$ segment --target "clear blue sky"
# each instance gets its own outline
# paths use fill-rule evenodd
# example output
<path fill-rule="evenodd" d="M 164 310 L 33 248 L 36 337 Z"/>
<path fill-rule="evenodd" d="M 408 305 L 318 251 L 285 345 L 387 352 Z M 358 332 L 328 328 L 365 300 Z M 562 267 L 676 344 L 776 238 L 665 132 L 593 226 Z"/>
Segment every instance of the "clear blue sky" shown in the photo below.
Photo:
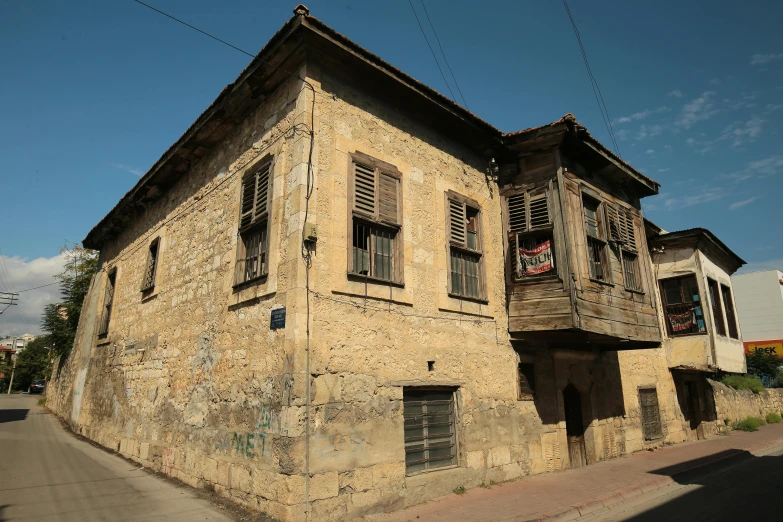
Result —
<path fill-rule="evenodd" d="M 79 241 L 249 62 L 249 58 L 128 0 L 60 2 L 0 0 L 0 116 L 0 197 L 4 210 L 0 234 L 1 253 L 28 259 L 54 256 L 65 240 Z M 783 2 L 584 1 L 572 0 L 571 7 L 613 120 L 623 158 L 662 184 L 661 195 L 644 201 L 647 216 L 668 230 L 706 226 L 747 261 L 783 265 L 781 190 L 783 179 L 783 150 L 778 120 L 783 114 Z M 559 1 L 518 2 L 426 0 L 430 15 L 471 110 L 499 128 L 509 131 L 547 123 L 570 111 L 602 141 L 609 144 L 565 10 Z M 442 92 L 446 90 L 407 1 L 320 1 L 308 2 L 311 14 L 406 72 Z M 251 52 L 257 52 L 290 16 L 296 2 L 148 0 L 152 4 Z"/>

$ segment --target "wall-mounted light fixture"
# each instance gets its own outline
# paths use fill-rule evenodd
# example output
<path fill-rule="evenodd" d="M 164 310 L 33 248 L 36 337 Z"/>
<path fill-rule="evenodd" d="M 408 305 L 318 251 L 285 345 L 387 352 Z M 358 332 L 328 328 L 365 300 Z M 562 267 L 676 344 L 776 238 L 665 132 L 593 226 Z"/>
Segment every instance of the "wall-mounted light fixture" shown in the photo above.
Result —
<path fill-rule="evenodd" d="M 486 172 L 489 179 L 493 181 L 497 182 L 499 178 L 499 167 L 496 162 L 494 158 L 491 158 L 489 165 Z"/>

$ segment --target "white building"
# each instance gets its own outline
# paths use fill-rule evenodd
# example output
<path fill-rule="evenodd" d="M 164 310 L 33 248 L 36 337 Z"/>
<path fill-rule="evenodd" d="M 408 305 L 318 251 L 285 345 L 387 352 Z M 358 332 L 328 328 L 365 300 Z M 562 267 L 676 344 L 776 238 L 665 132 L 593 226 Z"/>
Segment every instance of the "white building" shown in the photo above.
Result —
<path fill-rule="evenodd" d="M 774 269 L 731 276 L 735 294 L 736 304 L 743 336 L 746 352 L 762 349 L 783 358 L 783 272 Z"/>
<path fill-rule="evenodd" d="M 7 336 L 1 339 L 0 340 L 0 345 L 4 345 L 9 347 L 17 351 L 17 353 L 24 349 L 28 343 L 35 339 L 35 336 L 31 334 L 24 334 L 24 335 L 13 337 L 15 336 Z"/>

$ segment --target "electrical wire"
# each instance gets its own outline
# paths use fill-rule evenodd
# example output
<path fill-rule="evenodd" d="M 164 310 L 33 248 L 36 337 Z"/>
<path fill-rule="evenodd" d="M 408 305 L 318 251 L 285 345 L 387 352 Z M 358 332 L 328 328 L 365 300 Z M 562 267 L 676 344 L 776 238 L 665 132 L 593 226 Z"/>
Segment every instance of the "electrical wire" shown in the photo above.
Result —
<path fill-rule="evenodd" d="M 424 0 L 420 0 L 426 16 L 433 33 L 434 34 L 445 63 L 448 69 L 458 91 L 465 107 L 465 108 L 469 110 L 468 105 L 462 92 L 460 87 L 447 59 L 444 51 L 436 31 L 432 22 L 429 16 Z"/>
<path fill-rule="evenodd" d="M 417 22 L 434 59 L 446 86 L 449 91 L 454 102 L 457 103 L 456 98 L 445 76 L 435 53 L 428 39 L 414 7 L 411 0 L 408 0 Z"/>
<path fill-rule="evenodd" d="M 51 286 L 61 283 L 58 281 L 56 282 L 55 282 L 39 286 L 22 290 L 20 290 L 13 293 L 21 293 Z M 53 277 L 57 277 L 55 276 L 50 276 Z"/>
<path fill-rule="evenodd" d="M 566 0 L 562 0 L 567 14 L 575 34 L 591 84 L 592 89 L 610 138 L 613 144 L 618 157 L 622 158 L 618 144 L 613 129 L 606 104 L 603 98 L 599 85 L 592 72 L 582 40 L 578 29 Z"/>

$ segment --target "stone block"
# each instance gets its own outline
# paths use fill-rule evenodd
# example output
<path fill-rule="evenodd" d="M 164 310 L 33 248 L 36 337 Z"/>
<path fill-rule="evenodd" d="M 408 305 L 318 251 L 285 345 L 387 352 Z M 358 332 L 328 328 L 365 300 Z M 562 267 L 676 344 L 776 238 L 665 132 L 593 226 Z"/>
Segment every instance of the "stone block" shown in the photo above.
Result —
<path fill-rule="evenodd" d="M 356 517 L 373 511 L 373 507 L 380 501 L 380 490 L 375 489 L 364 492 L 350 494 L 350 501 L 348 505 L 348 511 L 350 516 Z"/>
<path fill-rule="evenodd" d="M 527 444 L 518 444 L 509 446 L 511 457 L 511 462 L 524 462 L 528 460 L 529 456 L 529 449 Z"/>
<path fill-rule="evenodd" d="M 336 374 L 327 374 L 316 377 L 313 381 L 313 395 L 312 404 L 317 405 L 340 401 L 342 396 L 342 385 L 340 376 Z"/>
<path fill-rule="evenodd" d="M 383 463 L 372 466 L 372 484 L 374 488 L 379 488 L 387 486 L 403 486 L 405 479 L 405 464 L 403 460 L 398 462 Z"/>
<path fill-rule="evenodd" d="M 271 471 L 260 469 L 254 469 L 252 472 L 252 491 L 254 495 L 267 500 L 277 500 L 278 496 L 278 485 L 279 475 Z"/>
<path fill-rule="evenodd" d="M 374 394 L 376 386 L 376 381 L 374 377 L 368 375 L 358 374 L 347 374 L 343 376 L 342 389 L 342 397 L 345 402 L 356 402 L 365 403 L 370 401 Z"/>
<path fill-rule="evenodd" d="M 340 474 L 340 488 L 341 490 L 345 489 L 352 493 L 365 491 L 372 488 L 373 482 L 373 467 L 366 467 L 364 468 L 357 468 L 352 471 Z"/>
<path fill-rule="evenodd" d="M 139 457 L 144 460 L 148 460 L 149 458 L 150 443 L 146 442 L 140 443 Z"/>
<path fill-rule="evenodd" d="M 467 453 L 466 457 L 467 463 L 467 467 L 473 469 L 481 469 L 485 467 L 485 460 L 483 451 L 471 451 Z"/>
<path fill-rule="evenodd" d="M 314 520 L 327 522 L 332 521 L 342 521 L 346 519 L 348 510 L 347 507 L 349 500 L 347 495 L 314 501 L 311 506 L 311 519 Z"/>
<path fill-rule="evenodd" d="M 489 450 L 489 467 L 496 467 L 505 465 L 510 464 L 511 460 L 510 450 L 509 446 L 498 446 Z"/>
<path fill-rule="evenodd" d="M 310 480 L 310 501 L 330 498 L 338 496 L 339 490 L 339 479 L 338 472 L 334 471 L 325 473 L 313 475 Z"/>
<path fill-rule="evenodd" d="M 528 444 L 529 455 L 531 460 L 536 459 L 540 459 L 542 456 L 542 446 L 539 440 L 531 440 Z"/>
<path fill-rule="evenodd" d="M 218 464 L 216 460 L 211 458 L 205 458 L 202 462 L 202 469 L 201 474 L 203 479 L 211 483 L 214 483 L 218 481 Z"/>
<path fill-rule="evenodd" d="M 277 497 L 278 501 L 288 505 L 299 504 L 305 497 L 305 478 L 301 475 L 288 475 L 277 482 Z"/>
<path fill-rule="evenodd" d="M 249 469 L 243 466 L 234 464 L 236 465 L 231 465 L 230 472 L 231 482 L 230 486 L 232 490 L 238 490 L 245 493 L 249 493 L 252 488 L 252 481 L 250 471 Z"/>
<path fill-rule="evenodd" d="M 226 488 L 230 488 L 229 477 L 230 463 L 223 461 L 217 461 L 217 472 L 216 483 Z"/>

